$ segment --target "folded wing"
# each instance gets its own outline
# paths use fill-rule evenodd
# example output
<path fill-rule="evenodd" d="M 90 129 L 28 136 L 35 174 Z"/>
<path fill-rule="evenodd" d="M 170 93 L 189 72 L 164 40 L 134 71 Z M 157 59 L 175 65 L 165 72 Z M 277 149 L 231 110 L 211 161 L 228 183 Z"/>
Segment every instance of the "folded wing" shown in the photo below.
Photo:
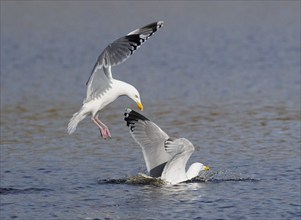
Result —
<path fill-rule="evenodd" d="M 167 153 L 171 155 L 172 157 L 165 166 L 163 171 L 162 174 L 162 179 L 172 183 L 176 183 L 181 182 L 187 180 L 186 171 L 186 165 L 188 160 L 194 151 L 195 149 L 191 142 L 184 138 L 178 138 L 180 139 L 176 139 L 172 140 L 170 139 L 166 141 L 164 146 Z"/>

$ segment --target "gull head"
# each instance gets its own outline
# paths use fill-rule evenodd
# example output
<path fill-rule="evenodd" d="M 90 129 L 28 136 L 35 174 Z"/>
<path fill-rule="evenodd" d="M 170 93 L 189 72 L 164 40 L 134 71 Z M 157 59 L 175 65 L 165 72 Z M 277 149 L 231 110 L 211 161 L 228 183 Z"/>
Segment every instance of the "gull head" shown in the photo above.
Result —
<path fill-rule="evenodd" d="M 130 85 L 127 89 L 126 94 L 127 96 L 135 102 L 136 102 L 137 105 L 140 110 L 143 111 L 144 108 L 141 101 L 139 92 L 138 91 L 136 88 Z"/>
<path fill-rule="evenodd" d="M 193 163 L 189 168 L 186 173 L 186 175 L 188 179 L 189 180 L 199 175 L 200 171 L 207 170 L 207 171 L 211 169 L 210 168 L 209 166 L 205 166 L 204 164 L 197 162 L 198 163 Z"/>

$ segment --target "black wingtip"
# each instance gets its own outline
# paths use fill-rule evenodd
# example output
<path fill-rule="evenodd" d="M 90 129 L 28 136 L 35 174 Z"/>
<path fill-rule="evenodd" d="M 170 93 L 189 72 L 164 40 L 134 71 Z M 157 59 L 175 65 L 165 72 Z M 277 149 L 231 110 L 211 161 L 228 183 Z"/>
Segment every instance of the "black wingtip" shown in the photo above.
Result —
<path fill-rule="evenodd" d="M 169 143 L 174 141 L 178 138 L 170 137 L 168 139 L 164 141 L 164 147 L 166 151 L 168 147 L 168 145 Z"/>
<path fill-rule="evenodd" d="M 125 111 L 124 116 L 125 116 L 125 120 L 129 120 L 133 119 L 137 121 L 138 120 L 148 121 L 150 120 L 141 114 L 131 109 L 127 108 Z"/>
<path fill-rule="evenodd" d="M 124 116 L 124 120 L 126 121 L 126 125 L 131 129 L 132 132 L 133 130 L 134 126 L 135 128 L 135 123 L 139 120 L 145 121 L 149 121 L 149 119 L 135 111 L 131 109 L 127 108 L 125 111 Z"/>
<path fill-rule="evenodd" d="M 147 25 L 142 28 L 153 28 L 154 31 L 156 31 L 163 26 L 164 22 L 165 21 L 156 21 L 158 22 L 154 22 Z"/>
<path fill-rule="evenodd" d="M 165 21 L 158 21 L 157 24 L 159 27 L 160 28 L 163 26 L 164 22 Z"/>

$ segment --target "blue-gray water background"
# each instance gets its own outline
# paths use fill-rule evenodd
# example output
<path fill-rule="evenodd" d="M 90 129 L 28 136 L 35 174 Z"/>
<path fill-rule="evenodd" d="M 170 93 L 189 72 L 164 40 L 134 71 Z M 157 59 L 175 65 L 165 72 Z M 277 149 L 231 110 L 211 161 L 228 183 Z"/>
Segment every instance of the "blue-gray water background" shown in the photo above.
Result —
<path fill-rule="evenodd" d="M 300 1 L 205 1 L 199 2 L 73 1 L 1 1 L 1 200 L 0 215 L 1 219 L 144 219 L 300 219 L 300 5 Z M 65 131 L 70 118 L 80 107 L 85 95 L 85 83 L 98 55 L 107 44 L 137 28 L 158 20 L 165 21 L 164 27 L 153 36 L 125 63 L 113 69 L 114 77 L 133 84 L 140 92 L 145 109 L 144 114 L 155 122 L 170 135 L 186 137 L 197 147 L 189 162 L 200 161 L 212 167 L 212 172 L 218 172 L 210 182 L 185 184 L 172 187 L 162 187 L 119 184 L 98 184 L 99 179 L 125 178 L 146 171 L 141 151 L 132 139 L 123 120 L 123 112 L 126 107 L 137 108 L 130 99 L 122 97 L 101 112 L 102 119 L 109 125 L 113 138 L 108 141 L 102 140 L 96 127 L 87 119 L 80 124 L 76 133 L 70 136 Z"/>

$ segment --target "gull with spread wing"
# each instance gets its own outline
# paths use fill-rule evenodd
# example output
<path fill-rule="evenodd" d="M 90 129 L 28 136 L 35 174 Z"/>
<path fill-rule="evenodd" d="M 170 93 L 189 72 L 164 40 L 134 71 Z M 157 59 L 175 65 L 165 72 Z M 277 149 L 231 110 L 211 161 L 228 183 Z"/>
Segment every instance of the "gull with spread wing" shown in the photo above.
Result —
<path fill-rule="evenodd" d="M 194 163 L 189 167 L 187 171 L 185 170 L 186 164 L 195 149 L 192 143 L 188 140 L 184 138 L 172 138 L 170 137 L 154 123 L 142 115 L 131 109 L 127 109 L 124 115 L 131 134 L 135 141 L 139 144 L 142 149 L 143 154 L 147 169 L 151 177 L 158 177 L 170 184 L 175 184 L 189 180 L 199 175 L 200 171 L 211 169 L 207 166 L 205 166 L 201 163 Z"/>
<path fill-rule="evenodd" d="M 71 134 L 75 131 L 78 124 L 81 121 L 88 115 L 92 115 L 91 119 L 97 126 L 100 130 L 101 135 L 105 139 L 112 136 L 107 126 L 100 120 L 98 115 L 100 110 L 101 110 L 120 96 L 126 95 L 136 103 L 141 111 L 143 110 L 143 106 L 141 102 L 140 95 L 135 87 L 123 81 L 117 80 L 112 77 L 111 67 L 118 65 L 125 61 L 155 32 L 163 26 L 163 21 L 158 21 L 137 29 L 109 44 L 99 56 L 90 76 L 87 82 L 87 88 L 86 97 L 80 110 L 73 115 L 68 125 L 68 133 Z"/>

